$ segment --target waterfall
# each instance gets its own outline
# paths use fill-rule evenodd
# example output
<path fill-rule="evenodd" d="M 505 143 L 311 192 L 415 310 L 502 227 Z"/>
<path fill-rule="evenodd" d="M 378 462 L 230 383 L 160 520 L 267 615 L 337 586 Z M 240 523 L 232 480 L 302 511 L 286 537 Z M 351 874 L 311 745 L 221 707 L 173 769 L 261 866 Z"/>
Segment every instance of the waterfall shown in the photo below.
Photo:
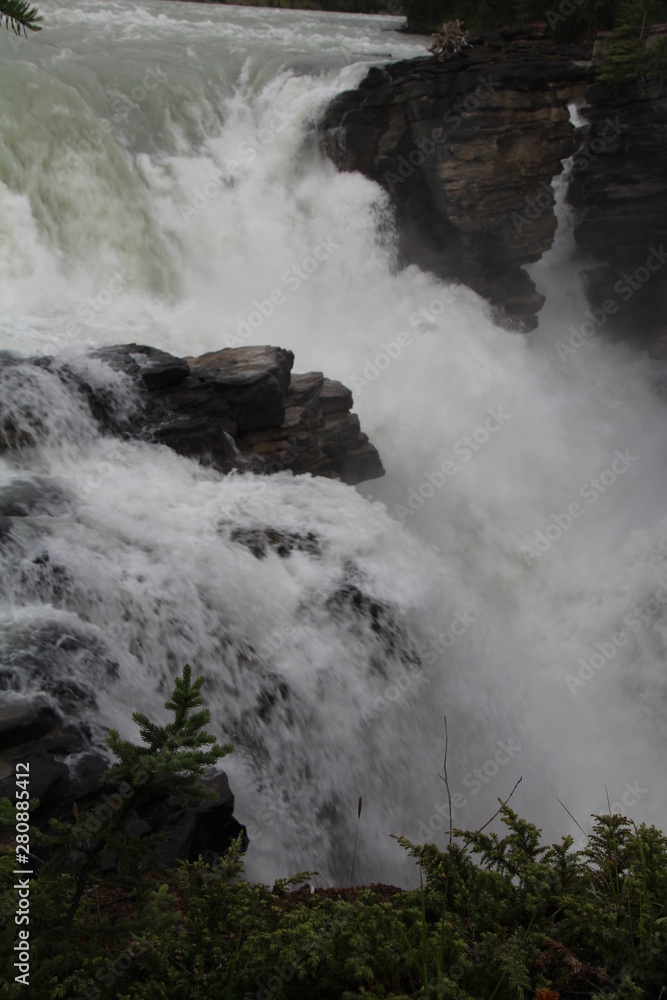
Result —
<path fill-rule="evenodd" d="M 163 704 L 185 661 L 207 678 L 203 691 L 217 735 L 237 748 L 224 762 L 236 799 L 236 815 L 249 829 L 248 874 L 263 881 L 307 868 L 331 885 L 349 878 L 359 794 L 364 797 L 354 877 L 414 885 L 414 867 L 390 834 L 445 843 L 447 797 L 441 773 L 446 713 L 454 826 L 479 827 L 523 777 L 511 804 L 552 836 L 578 832 L 556 797 L 586 826 L 589 816 L 620 800 L 633 818 L 665 825 L 665 608 L 667 604 L 664 409 L 656 367 L 601 331 L 576 350 L 562 350 L 587 317 L 560 180 L 557 242 L 531 273 L 548 299 L 536 333 L 528 337 L 497 327 L 487 303 L 471 291 L 398 263 L 388 195 L 359 174 L 340 174 L 319 152 L 314 125 L 329 99 L 362 80 L 370 65 L 425 53 L 427 40 L 396 34 L 397 18 L 159 2 L 60 5 L 44 0 L 44 31 L 28 41 L 2 38 L 0 148 L 0 344 L 3 354 L 0 433 L 17 447 L 0 454 L 0 683 L 8 699 L 39 692 L 90 727 L 98 742 L 110 726 L 135 739 L 132 710 L 165 719 Z M 137 404 L 131 386 L 88 353 L 95 345 L 142 342 L 185 357 L 240 344 L 273 344 L 295 352 L 295 371 L 320 370 L 352 387 L 362 427 L 379 450 L 388 475 L 356 488 L 310 476 L 219 474 L 157 446 L 122 439 L 123 422 Z M 90 412 L 85 383 L 104 390 L 119 436 L 101 436 Z M 290 539 L 288 555 L 268 543 L 259 555 L 246 540 L 268 532 Z"/>

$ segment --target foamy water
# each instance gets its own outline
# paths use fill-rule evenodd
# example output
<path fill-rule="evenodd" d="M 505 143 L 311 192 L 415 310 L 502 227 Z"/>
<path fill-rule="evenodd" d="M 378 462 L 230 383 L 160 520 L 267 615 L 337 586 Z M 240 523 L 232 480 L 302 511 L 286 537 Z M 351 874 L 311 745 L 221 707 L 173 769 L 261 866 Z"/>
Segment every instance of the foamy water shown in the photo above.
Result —
<path fill-rule="evenodd" d="M 225 763 L 250 840 L 249 874 L 263 880 L 308 867 L 333 883 L 349 878 L 358 796 L 364 801 L 354 879 L 414 882 L 412 866 L 388 834 L 444 840 L 443 713 L 449 718 L 449 781 L 455 797 L 455 825 L 480 826 L 523 775 L 512 805 L 556 836 L 575 829 L 555 796 L 585 825 L 589 813 L 621 801 L 633 818 L 664 824 L 666 521 L 664 419 L 655 365 L 597 334 L 571 354 L 561 348 L 587 318 L 565 209 L 553 250 L 532 272 L 548 299 L 537 333 L 528 338 L 497 327 L 485 302 L 466 288 L 447 285 L 413 267 L 397 271 L 390 209 L 384 191 L 357 174 L 339 174 L 320 154 L 313 130 L 319 114 L 335 94 L 360 82 L 371 63 L 423 54 L 426 42 L 393 33 L 399 19 L 168 3 L 59 6 L 46 2 L 44 32 L 28 41 L 5 39 L 0 76 L 0 346 L 19 355 L 49 354 L 110 389 L 120 416 L 134 405 L 124 380 L 83 357 L 88 346 L 136 341 L 187 356 L 238 344 L 274 344 L 295 351 L 295 371 L 319 370 L 352 386 L 362 426 L 381 453 L 387 476 L 357 488 L 306 476 L 220 476 L 161 448 L 99 436 L 80 393 L 47 371 L 20 365 L 8 371 L 2 391 L 20 425 L 39 426 L 39 445 L 0 458 L 0 484 L 37 475 L 58 491 L 6 538 L 2 572 L 3 680 L 10 689 L 45 690 L 62 706 L 131 736 L 133 709 L 157 715 L 184 661 L 208 677 L 204 691 L 220 738 L 237 744 Z M 234 533 L 264 527 L 314 538 L 311 550 L 257 559 Z"/>

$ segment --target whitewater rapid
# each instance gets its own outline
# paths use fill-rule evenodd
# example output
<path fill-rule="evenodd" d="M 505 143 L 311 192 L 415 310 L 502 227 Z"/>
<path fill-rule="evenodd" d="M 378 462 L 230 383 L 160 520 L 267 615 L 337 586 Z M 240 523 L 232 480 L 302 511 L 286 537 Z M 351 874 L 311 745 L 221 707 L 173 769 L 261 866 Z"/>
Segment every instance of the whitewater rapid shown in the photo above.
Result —
<path fill-rule="evenodd" d="M 415 884 L 414 868 L 389 834 L 444 842 L 443 713 L 449 721 L 448 769 L 457 826 L 483 824 L 522 775 L 512 804 L 553 836 L 577 831 L 555 796 L 586 826 L 589 814 L 620 801 L 634 819 L 665 824 L 667 535 L 664 412 L 658 366 L 596 334 L 573 353 L 561 348 L 587 317 L 560 180 L 560 223 L 554 248 L 531 272 L 548 301 L 530 338 L 498 327 L 482 298 L 411 267 L 398 270 L 390 205 L 384 191 L 357 174 L 341 174 L 321 155 L 314 132 L 319 114 L 334 95 L 360 82 L 371 64 L 422 54 L 427 43 L 394 33 L 400 19 L 160 2 L 61 5 L 44 1 L 44 31 L 28 40 L 0 39 L 0 347 L 22 357 L 47 355 L 108 389 L 120 419 L 136 405 L 130 387 L 85 352 L 97 344 L 141 342 L 184 356 L 246 343 L 279 345 L 295 352 L 295 371 L 320 370 L 352 387 L 362 426 L 379 450 L 388 475 L 358 488 L 306 476 L 220 476 L 162 448 L 100 436 L 80 395 L 47 370 L 19 364 L 5 370 L 1 399 L 17 423 L 39 428 L 39 445 L 0 456 L 0 490 L 32 476 L 48 486 L 46 501 L 2 539 L 0 683 L 22 695 L 38 690 L 88 720 L 100 738 L 110 725 L 133 737 L 132 710 L 159 716 L 173 677 L 187 660 L 207 678 L 205 693 L 219 737 L 237 745 L 225 764 L 236 798 L 236 817 L 249 828 L 248 874 L 261 880 L 313 868 L 329 883 L 349 880 L 358 796 L 364 796 L 354 879 Z M 315 537 L 315 550 L 258 559 L 232 536 L 237 528 L 266 527 Z"/>

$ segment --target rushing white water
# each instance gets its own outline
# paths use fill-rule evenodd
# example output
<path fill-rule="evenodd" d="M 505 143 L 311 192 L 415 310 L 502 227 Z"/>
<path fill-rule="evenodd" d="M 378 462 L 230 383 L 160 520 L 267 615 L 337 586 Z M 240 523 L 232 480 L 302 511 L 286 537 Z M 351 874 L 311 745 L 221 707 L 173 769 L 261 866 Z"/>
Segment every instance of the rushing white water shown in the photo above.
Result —
<path fill-rule="evenodd" d="M 187 356 L 241 343 L 275 344 L 295 351 L 295 371 L 320 370 L 353 386 L 362 426 L 380 450 L 388 475 L 357 489 L 313 477 L 217 475 L 161 448 L 99 437 L 79 393 L 45 370 L 19 364 L 5 370 L 2 392 L 19 426 L 39 426 L 40 443 L 0 457 L 0 489 L 35 476 L 43 500 L 2 539 L 2 683 L 21 692 L 41 690 L 98 727 L 133 735 L 132 710 L 159 715 L 173 677 L 187 659 L 205 678 L 216 731 L 238 747 L 224 762 L 237 798 L 236 814 L 251 832 L 248 872 L 266 879 L 308 867 L 333 882 L 349 879 L 358 795 L 364 796 L 354 880 L 414 881 L 413 868 L 389 834 L 444 841 L 443 712 L 449 720 L 448 772 L 458 826 L 481 825 L 523 775 L 512 805 L 555 835 L 575 830 L 555 796 L 583 823 L 609 799 L 637 819 L 665 824 L 665 603 L 667 599 L 664 404 L 655 390 L 657 368 L 598 334 L 570 354 L 558 349 L 587 318 L 564 209 L 555 247 L 533 272 L 548 300 L 539 331 L 528 339 L 495 326 L 488 305 L 466 288 L 451 288 L 414 268 L 396 271 L 390 210 L 384 192 L 361 176 L 339 174 L 319 153 L 312 126 L 330 97 L 360 81 L 370 63 L 421 54 L 426 43 L 393 33 L 397 19 L 165 3 L 56 5 L 44 0 L 45 31 L 28 41 L 0 38 L 0 345 L 18 355 L 56 354 L 57 363 L 108 386 L 120 416 L 134 405 L 124 380 L 84 356 L 86 346 L 137 341 Z M 260 527 L 315 536 L 311 550 L 258 559 L 232 536 L 237 529 Z M 399 358 L 373 361 L 405 331 Z M 264 318 L 260 310 L 277 288 L 285 300 Z"/>

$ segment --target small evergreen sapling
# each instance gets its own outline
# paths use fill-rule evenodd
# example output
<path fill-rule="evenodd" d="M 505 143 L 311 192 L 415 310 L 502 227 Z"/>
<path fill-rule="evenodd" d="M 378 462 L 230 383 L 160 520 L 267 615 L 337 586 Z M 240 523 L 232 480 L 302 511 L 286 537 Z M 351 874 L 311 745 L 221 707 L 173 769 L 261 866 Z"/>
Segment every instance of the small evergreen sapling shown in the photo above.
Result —
<path fill-rule="evenodd" d="M 186 663 L 181 678 L 176 678 L 175 687 L 170 700 L 165 703 L 165 708 L 174 713 L 174 721 L 163 727 L 151 722 L 143 713 L 133 712 L 133 720 L 140 728 L 140 735 L 146 746 L 139 746 L 121 738 L 116 730 L 111 730 L 105 743 L 120 760 L 105 773 L 105 781 L 127 782 L 137 794 L 137 802 L 161 800 L 174 796 L 184 805 L 203 800 L 214 800 L 217 793 L 206 790 L 197 780 L 205 769 L 233 751 L 233 744 L 218 745 L 215 736 L 202 730 L 210 721 L 210 710 L 204 709 L 191 715 L 192 711 L 203 703 L 199 692 L 204 682 L 202 675 L 191 683 L 191 667 Z"/>
<path fill-rule="evenodd" d="M 141 836 L 131 828 L 142 805 L 152 805 L 174 797 L 185 806 L 204 800 L 215 800 L 217 795 L 200 785 L 199 778 L 206 768 L 234 750 L 231 744 L 219 745 L 215 736 L 203 730 L 210 720 L 209 709 L 192 712 L 203 703 L 199 693 L 205 678 L 199 677 L 192 683 L 190 666 L 186 664 L 165 707 L 174 713 L 174 720 L 165 726 L 158 726 L 141 713 L 133 713 L 145 746 L 121 739 L 116 730 L 111 730 L 106 743 L 119 760 L 105 772 L 104 781 L 119 783 L 119 791 L 91 810 L 75 812 L 75 826 L 51 820 L 51 833 L 42 838 L 50 853 L 45 874 L 67 872 L 75 875 L 74 895 L 64 920 L 65 926 L 71 926 L 90 878 L 109 866 L 109 858 L 115 856 L 119 873 L 129 875 L 136 890 L 139 904 L 144 898 L 144 886 L 137 874 L 159 864 L 154 845 L 162 836 L 159 832 Z"/>

